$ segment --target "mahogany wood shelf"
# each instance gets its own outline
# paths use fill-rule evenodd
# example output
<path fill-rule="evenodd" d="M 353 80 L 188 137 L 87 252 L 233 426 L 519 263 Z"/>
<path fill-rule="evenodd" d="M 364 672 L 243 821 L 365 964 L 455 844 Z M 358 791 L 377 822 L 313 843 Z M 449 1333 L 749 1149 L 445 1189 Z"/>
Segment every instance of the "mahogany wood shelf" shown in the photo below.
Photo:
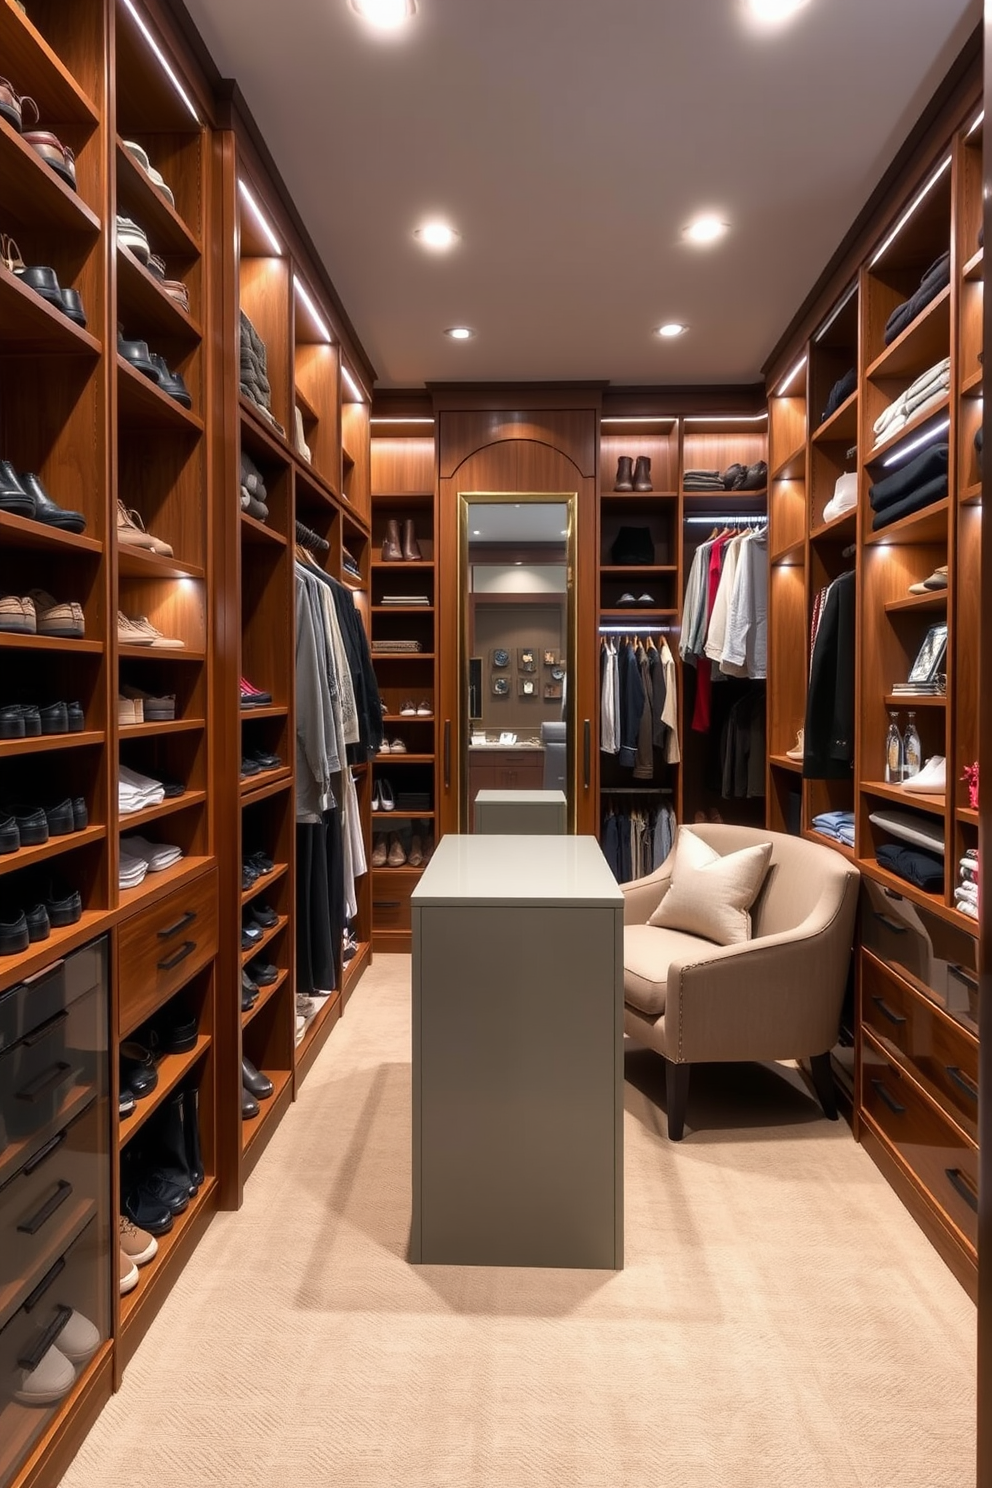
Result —
<path fill-rule="evenodd" d="M 80 831 L 58 836 L 50 836 L 47 843 L 22 847 L 16 852 L 0 856 L 0 875 L 56 857 L 70 851 L 104 839 L 108 833 L 104 825 L 92 825 Z"/>
<path fill-rule="evenodd" d="M 271 526 L 253 517 L 243 509 L 240 513 L 241 534 L 245 541 L 264 545 L 269 544 L 286 547 L 288 540 L 286 536 Z"/>
<path fill-rule="evenodd" d="M 100 746 L 105 742 L 106 736 L 103 731 L 89 730 L 76 733 L 42 735 L 22 739 L 0 740 L 0 760 L 12 756 L 72 748 L 90 748 Z"/>
<path fill-rule="evenodd" d="M 829 522 L 818 524 L 812 528 L 809 535 L 811 543 L 826 540 L 847 544 L 854 541 L 857 524 L 857 510 L 853 509 L 834 518 Z"/>
<path fill-rule="evenodd" d="M 5 546 L 46 550 L 56 553 L 77 553 L 81 556 L 99 557 L 103 552 L 103 543 L 85 534 L 69 533 L 33 520 L 4 512 L 0 512 L 0 542 Z"/>
<path fill-rule="evenodd" d="M 930 423 L 939 420 L 941 413 L 945 415 L 950 403 L 949 393 L 936 403 L 908 420 L 906 424 L 871 447 L 866 457 L 865 463 L 870 466 L 876 464 L 884 456 L 897 449 L 902 443 L 911 441 L 914 435 L 918 435 L 920 430 L 926 428 Z"/>
<path fill-rule="evenodd" d="M 243 907 L 248 904 L 254 899 L 262 895 L 288 872 L 288 864 L 282 863 L 277 863 L 270 872 L 258 878 L 250 888 L 241 892 L 241 901 Z"/>
<path fill-rule="evenodd" d="M 186 647 L 173 648 L 124 644 L 118 644 L 118 656 L 125 659 L 196 663 L 203 663 L 206 659 L 206 654 L 203 650 Z"/>
<path fill-rule="evenodd" d="M 5 354 L 47 354 L 100 356 L 102 345 L 90 331 L 79 326 L 61 311 L 39 295 L 5 267 L 0 264 L 0 326 L 3 336 Z"/>
<path fill-rule="evenodd" d="M 266 1068 L 260 1071 L 270 1079 L 273 1085 L 272 1095 L 266 1099 L 258 1102 L 260 1114 L 249 1120 L 243 1121 L 242 1132 L 242 1150 L 246 1153 L 259 1141 L 269 1124 L 277 1124 L 281 1116 L 282 1097 L 290 1095 L 293 1075 L 291 1070 Z"/>
<path fill-rule="evenodd" d="M 23 649 L 45 651 L 71 652 L 77 654 L 99 655 L 105 650 L 103 641 L 53 637 L 37 635 L 25 635 L 0 630 L 0 649 Z"/>
<path fill-rule="evenodd" d="M 247 778 L 241 782 L 242 806 L 250 805 L 284 791 L 292 784 L 292 772 L 286 766 L 279 769 L 264 773 L 270 778 L 264 783 L 261 775 Z"/>
<path fill-rule="evenodd" d="M 187 409 L 174 398 L 164 392 L 144 374 L 137 370 L 118 353 L 116 359 L 118 374 L 118 400 L 122 419 L 127 426 L 140 429 L 162 429 L 189 436 L 200 436 L 204 430 L 203 420 L 198 413 Z"/>
<path fill-rule="evenodd" d="M 179 257 L 200 257 L 201 243 L 180 215 L 153 183 L 125 147 L 123 139 L 118 137 L 116 143 L 116 163 L 119 188 L 125 200 L 139 202 L 138 218 L 155 250 L 168 258 L 170 252 Z"/>
<path fill-rule="evenodd" d="M 256 707 L 241 707 L 240 712 L 241 723 L 257 719 L 284 717 L 288 716 L 288 709 L 285 705 L 277 704 L 273 704 Z"/>
<path fill-rule="evenodd" d="M 805 473 L 806 451 L 805 438 L 802 443 L 794 448 L 769 474 L 770 481 L 792 480 L 800 477 Z"/>
<path fill-rule="evenodd" d="M 962 397 L 976 398 L 981 397 L 983 390 L 983 380 L 984 374 L 982 368 L 979 368 L 962 381 L 960 389 Z"/>
<path fill-rule="evenodd" d="M 984 250 L 981 246 L 963 266 L 963 279 L 972 282 L 983 282 L 983 268 Z"/>
<path fill-rule="evenodd" d="M 769 762 L 775 767 L 801 775 L 803 770 L 803 763 L 801 759 L 797 760 L 789 758 L 787 755 L 774 754 L 769 756 Z"/>
<path fill-rule="evenodd" d="M 945 695 L 885 694 L 884 701 L 887 707 L 900 709 L 900 710 L 924 708 L 945 708 L 948 702 Z"/>
<path fill-rule="evenodd" d="M 946 286 L 891 344 L 882 351 L 866 370 L 865 376 L 868 381 L 878 381 L 889 378 L 912 379 L 947 356 L 950 348 L 950 286 Z"/>
<path fill-rule="evenodd" d="M 136 1100 L 133 1114 L 119 1119 L 118 1136 L 118 1148 L 122 1150 L 156 1110 L 160 1108 L 168 1094 L 176 1088 L 189 1072 L 199 1061 L 212 1042 L 209 1034 L 198 1034 L 195 1046 L 190 1050 L 177 1054 L 166 1054 L 156 1063 L 157 1082 L 152 1092 L 146 1097 Z"/>
<path fill-rule="evenodd" d="M 246 950 L 241 950 L 241 963 L 243 967 L 256 958 L 272 941 L 284 931 L 289 922 L 289 916 L 280 914 L 277 924 L 263 931 L 262 935 L 256 943 Z"/>
<path fill-rule="evenodd" d="M 946 609 L 947 603 L 947 588 L 940 590 L 935 590 L 923 595 L 911 595 L 902 599 L 887 601 L 884 606 L 886 613 L 920 613 L 937 612 Z"/>
<path fill-rule="evenodd" d="M 118 815 L 121 832 L 130 832 L 139 829 L 146 824 L 204 804 L 207 799 L 207 794 L 204 790 L 186 791 L 180 796 L 168 798 L 160 803 L 146 808 L 139 812 Z"/>
<path fill-rule="evenodd" d="M 858 418 L 859 394 L 856 389 L 836 410 L 813 431 L 810 442 L 814 445 L 822 445 L 834 442 L 849 445 L 856 441 L 858 432 Z"/>
<path fill-rule="evenodd" d="M 0 48 L 5 60 L 5 67 L 18 79 L 31 78 L 31 94 L 38 106 L 41 117 L 73 122 L 90 129 L 101 121 L 99 110 L 62 61 L 27 16 L 14 17 L 5 6 L 0 12 Z"/>
<path fill-rule="evenodd" d="M 126 245 L 117 242 L 119 297 L 133 315 L 136 324 L 140 326 L 143 339 L 155 334 L 193 344 L 202 340 L 202 329 L 198 322 L 169 294 Z"/>
<path fill-rule="evenodd" d="M 215 863 L 213 857 L 200 856 L 185 856 L 169 868 L 155 872 L 149 872 L 137 887 L 119 891 L 120 903 L 130 914 L 140 907 L 144 908 L 197 876 Z M 127 827 L 122 822 L 121 829 L 122 836 L 127 836 Z"/>
<path fill-rule="evenodd" d="M 980 505 L 982 500 L 982 482 L 977 482 L 965 488 L 961 491 L 959 499 L 961 505 Z"/>
<path fill-rule="evenodd" d="M 946 809 L 946 800 L 945 795 L 908 791 L 903 787 L 884 782 L 866 781 L 861 783 L 861 790 L 865 794 L 890 800 L 905 806 L 944 817 Z"/>
<path fill-rule="evenodd" d="M 201 566 L 184 562 L 174 557 L 165 557 L 148 549 L 131 546 L 120 546 L 118 552 L 118 572 L 122 577 L 145 578 L 183 578 L 204 579 L 206 570 Z"/>
<path fill-rule="evenodd" d="M 946 540 L 950 504 L 947 497 L 921 510 L 865 536 L 866 545 L 901 543 L 927 545 Z"/>
<path fill-rule="evenodd" d="M 51 170 L 29 144 L 25 142 L 5 120 L 0 119 L 0 197 L 6 210 L 15 217 L 48 228 L 94 238 L 100 231 L 100 219 L 82 199 Z"/>
<path fill-rule="evenodd" d="M 154 737 L 162 733 L 166 734 L 202 731 L 205 727 L 205 719 L 196 717 L 187 719 L 182 718 L 157 722 L 149 722 L 131 725 L 118 725 L 118 731 L 120 740 Z"/>
<path fill-rule="evenodd" d="M 288 971 L 284 968 L 279 970 L 276 980 L 267 986 L 260 987 L 258 996 L 250 1009 L 241 1013 L 241 1024 L 243 1029 L 247 1027 L 257 1015 L 281 990 L 289 975 Z"/>
<path fill-rule="evenodd" d="M 387 572 L 396 573 L 401 571 L 424 572 L 432 572 L 435 566 L 434 561 L 426 559 L 395 561 L 388 561 L 377 559 L 371 562 L 370 566 L 373 572 Z"/>
<path fill-rule="evenodd" d="M 979 810 L 969 807 L 956 807 L 955 814 L 958 820 L 976 827 L 979 825 Z"/>

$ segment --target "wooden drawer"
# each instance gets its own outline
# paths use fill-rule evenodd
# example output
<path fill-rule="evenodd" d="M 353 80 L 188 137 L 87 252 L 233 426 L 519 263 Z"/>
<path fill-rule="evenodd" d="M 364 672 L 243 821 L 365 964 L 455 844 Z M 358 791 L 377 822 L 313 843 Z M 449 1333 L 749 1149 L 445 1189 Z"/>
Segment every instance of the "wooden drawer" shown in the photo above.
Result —
<path fill-rule="evenodd" d="M 912 985 L 932 994 L 932 999 L 977 1030 L 978 1012 L 978 938 L 865 874 L 861 882 L 861 938 L 863 946 Z"/>
<path fill-rule="evenodd" d="M 894 1052 L 910 1062 L 917 1077 L 931 1095 L 974 1140 L 978 1141 L 978 1043 L 960 1025 L 880 963 L 870 952 L 862 951 L 862 1016 L 865 1023 L 889 1052 Z"/>
<path fill-rule="evenodd" d="M 865 1037 L 862 1052 L 861 1097 L 863 1110 L 904 1161 L 927 1194 L 973 1252 L 977 1252 L 978 1214 L 978 1152 L 916 1087 L 911 1080 Z"/>
<path fill-rule="evenodd" d="M 376 930 L 393 930 L 409 932 L 411 927 L 411 913 L 410 896 L 419 881 L 419 875 L 396 870 L 395 879 L 389 871 L 383 870 L 374 873 L 372 911 L 373 925 Z"/>
<path fill-rule="evenodd" d="M 216 955 L 218 939 L 217 875 L 213 869 L 122 924 L 119 929 L 120 1033 L 122 1037 L 137 1027 L 176 992 L 195 973 Z"/>

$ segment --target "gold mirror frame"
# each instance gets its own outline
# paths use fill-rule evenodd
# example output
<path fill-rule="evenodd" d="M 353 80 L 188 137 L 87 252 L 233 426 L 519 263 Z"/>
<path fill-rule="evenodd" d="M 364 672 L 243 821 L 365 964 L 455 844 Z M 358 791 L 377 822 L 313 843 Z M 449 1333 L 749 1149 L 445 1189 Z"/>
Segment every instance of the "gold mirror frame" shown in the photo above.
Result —
<path fill-rule="evenodd" d="M 468 583 L 468 554 L 471 510 L 474 505 L 517 505 L 530 504 L 563 505 L 567 508 L 566 563 L 566 608 L 567 630 L 566 663 L 566 818 L 569 835 L 576 832 L 575 723 L 576 681 L 575 665 L 577 618 L 576 589 L 576 555 L 578 492 L 471 491 L 458 493 L 459 532 L 457 578 L 459 608 L 457 670 L 459 691 L 457 748 L 459 765 L 459 833 L 467 832 L 470 819 L 468 753 L 470 730 L 469 712 Z"/>

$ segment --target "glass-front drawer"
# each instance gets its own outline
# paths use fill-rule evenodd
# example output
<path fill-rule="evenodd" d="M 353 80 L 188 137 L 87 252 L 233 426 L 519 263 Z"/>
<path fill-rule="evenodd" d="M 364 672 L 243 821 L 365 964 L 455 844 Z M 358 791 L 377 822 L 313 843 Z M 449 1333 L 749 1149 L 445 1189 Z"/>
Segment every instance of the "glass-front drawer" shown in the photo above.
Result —
<path fill-rule="evenodd" d="M 52 1420 L 97 1350 L 110 1334 L 109 1265 L 101 1223 L 94 1218 L 49 1269 L 0 1332 L 0 1488 L 10 1483 L 32 1446 Z"/>
<path fill-rule="evenodd" d="M 83 1113 L 45 1143 L 0 1189 L 0 1328 L 4 1325 L 85 1226 L 99 1213 L 105 1225 L 109 1202 L 110 1173 L 109 1154 L 109 1111 L 106 1099 L 92 1098 Z"/>
<path fill-rule="evenodd" d="M 96 1096 L 107 1092 L 107 1048 L 108 1012 L 105 988 L 92 988 L 66 1003 L 41 1023 L 31 1022 L 28 1029 L 0 1052 L 0 1184 L 7 1181 Z M 29 1001 L 33 989 L 25 984 L 8 994 Z M 58 977 L 65 988 L 65 977 Z"/>
<path fill-rule="evenodd" d="M 861 936 L 863 946 L 892 967 L 977 1035 L 978 1029 L 978 940 L 941 916 L 867 877 L 862 875 L 861 904 Z"/>

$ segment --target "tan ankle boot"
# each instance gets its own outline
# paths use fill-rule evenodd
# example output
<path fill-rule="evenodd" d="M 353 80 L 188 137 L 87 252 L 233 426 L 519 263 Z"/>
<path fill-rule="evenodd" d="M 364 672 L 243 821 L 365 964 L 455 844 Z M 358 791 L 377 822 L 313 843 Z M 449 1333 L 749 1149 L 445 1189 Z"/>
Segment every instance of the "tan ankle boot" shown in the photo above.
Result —
<path fill-rule="evenodd" d="M 405 561 L 418 561 L 422 558 L 421 550 L 416 538 L 414 520 L 409 518 L 404 521 L 402 551 L 402 556 Z"/>
<path fill-rule="evenodd" d="M 402 561 L 404 554 L 401 546 L 399 524 L 396 519 L 390 519 L 387 524 L 387 530 L 382 547 L 382 559 L 387 562 Z"/>

